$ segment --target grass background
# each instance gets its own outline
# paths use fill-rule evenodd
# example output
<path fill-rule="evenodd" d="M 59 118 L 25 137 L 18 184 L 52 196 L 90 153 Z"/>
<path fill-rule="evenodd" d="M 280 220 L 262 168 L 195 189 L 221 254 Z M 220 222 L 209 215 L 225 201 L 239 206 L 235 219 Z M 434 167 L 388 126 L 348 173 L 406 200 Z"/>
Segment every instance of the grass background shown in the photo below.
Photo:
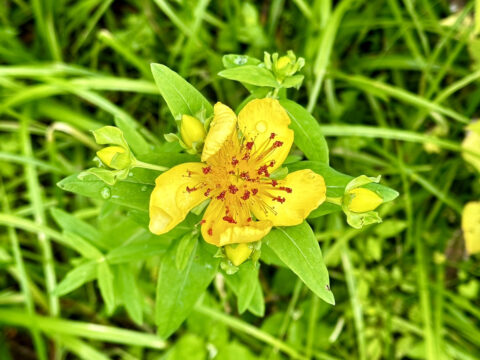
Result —
<path fill-rule="evenodd" d="M 463 203 L 480 198 L 479 174 L 459 156 L 466 125 L 479 115 L 480 41 L 476 35 L 480 22 L 475 16 L 473 1 L 352 0 L 190 1 L 143 0 L 135 1 L 0 0 L 0 254 L 0 359 L 240 359 L 314 358 L 319 359 L 480 359 L 479 258 L 466 256 L 460 224 Z M 304 86 L 298 91 L 290 91 L 289 96 L 308 108 L 319 121 L 330 146 L 332 167 L 350 175 L 384 175 L 383 182 L 402 193 L 398 199 L 381 207 L 384 223 L 361 230 L 349 229 L 340 213 L 312 221 L 329 269 L 337 306 L 330 307 L 311 294 L 290 271 L 262 265 L 261 277 L 266 303 L 265 318 L 236 314 L 234 295 L 218 280 L 182 328 L 166 344 L 156 336 L 151 314 L 159 256 L 132 264 L 144 302 L 145 323 L 139 327 L 119 308 L 112 316 L 106 312 L 95 282 L 59 298 L 50 292 L 76 262 L 76 254 L 57 243 L 61 235 L 49 209 L 56 206 L 98 227 L 105 218 L 111 223 L 119 222 L 102 203 L 64 193 L 55 184 L 63 177 L 92 166 L 95 146 L 89 130 L 111 123 L 117 114 L 137 122 L 150 141 L 161 146 L 163 134 L 175 130 L 171 116 L 154 83 L 148 66 L 151 62 L 164 63 L 192 82 L 208 99 L 236 106 L 249 94 L 239 84 L 219 78 L 222 54 L 237 53 L 263 57 L 263 51 L 286 52 L 289 48 L 306 59 Z"/>

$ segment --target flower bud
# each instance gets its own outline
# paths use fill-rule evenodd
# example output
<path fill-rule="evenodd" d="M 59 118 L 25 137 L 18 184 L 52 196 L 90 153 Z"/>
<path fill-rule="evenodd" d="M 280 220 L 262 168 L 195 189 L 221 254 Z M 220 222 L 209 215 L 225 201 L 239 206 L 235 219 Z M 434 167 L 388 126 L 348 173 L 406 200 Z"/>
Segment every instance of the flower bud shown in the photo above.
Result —
<path fill-rule="evenodd" d="M 469 254 L 474 254 L 480 252 L 480 201 L 476 202 L 470 202 L 466 204 L 463 210 L 462 217 L 462 228 L 464 236 L 465 241 L 466 249 Z"/>
<path fill-rule="evenodd" d="M 104 164 L 113 169 L 119 170 L 127 168 L 131 164 L 131 160 L 129 155 L 123 147 L 117 146 L 109 146 L 100 150 L 96 153 L 98 157 L 102 162 Z"/>
<path fill-rule="evenodd" d="M 249 258 L 253 251 L 253 249 L 246 243 L 241 243 L 239 244 L 229 245 L 225 246 L 225 252 L 227 257 L 235 266 L 239 266 Z"/>
<path fill-rule="evenodd" d="M 287 56 L 283 56 L 279 58 L 276 64 L 276 69 L 279 71 L 285 70 L 290 64 L 291 63 L 291 59 Z"/>
<path fill-rule="evenodd" d="M 480 158 L 477 156 L 469 152 L 470 151 L 480 154 L 480 134 L 473 131 L 469 131 L 466 136 L 462 144 L 462 156 L 464 160 L 472 165 L 476 170 L 480 172 Z"/>
<path fill-rule="evenodd" d="M 203 141 L 206 135 L 206 131 L 202 122 L 196 118 L 192 116 L 183 114 L 180 129 L 180 133 L 183 141 L 189 148 L 193 147 L 194 143 L 198 143 Z"/>
<path fill-rule="evenodd" d="M 363 213 L 375 210 L 384 200 L 377 194 L 375 192 L 365 188 L 359 187 L 348 191 L 347 196 L 350 196 L 350 203 L 347 202 L 348 206 L 348 210 L 357 213 Z"/>

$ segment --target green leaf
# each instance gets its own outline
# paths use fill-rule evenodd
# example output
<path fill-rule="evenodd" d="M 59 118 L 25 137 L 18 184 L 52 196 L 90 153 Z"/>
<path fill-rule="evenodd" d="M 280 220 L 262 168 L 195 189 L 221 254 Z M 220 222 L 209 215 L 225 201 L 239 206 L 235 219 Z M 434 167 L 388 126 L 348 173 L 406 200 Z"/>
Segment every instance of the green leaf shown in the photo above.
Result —
<path fill-rule="evenodd" d="M 212 253 L 208 251 L 208 245 L 203 242 L 197 242 L 185 269 L 181 271 L 176 268 L 176 255 L 178 246 L 178 242 L 174 242 L 162 260 L 159 272 L 156 296 L 155 316 L 155 320 L 158 327 L 158 334 L 163 338 L 170 336 L 182 323 L 192 310 L 196 302 L 206 289 L 212 280 L 217 270 L 219 263 L 219 259 L 214 258 Z"/>
<path fill-rule="evenodd" d="M 130 266 L 126 265 L 118 265 L 113 268 L 117 276 L 115 282 L 119 290 L 119 295 L 131 319 L 138 325 L 142 325 L 143 321 L 143 316 L 142 305 L 143 299 L 139 291 L 134 275 Z"/>
<path fill-rule="evenodd" d="M 128 150 L 128 145 L 123 135 L 123 131 L 118 128 L 113 126 L 105 126 L 101 128 L 93 131 L 92 132 L 97 143 L 103 145 L 107 144 L 112 145 L 117 145 L 122 147 Z"/>
<path fill-rule="evenodd" d="M 93 243 L 97 243 L 98 239 L 100 238 L 100 234 L 96 228 L 89 224 L 68 213 L 63 210 L 56 208 L 52 208 L 50 211 L 54 219 L 57 223 L 62 229 L 62 230 L 70 232 L 80 236 L 88 240 Z"/>
<path fill-rule="evenodd" d="M 188 233 L 183 236 L 177 248 L 176 259 L 176 265 L 178 270 L 184 270 L 198 241 L 198 234 L 191 232 L 193 233 Z"/>
<path fill-rule="evenodd" d="M 80 180 L 77 175 L 71 175 L 61 181 L 57 184 L 61 189 L 85 196 L 97 199 L 101 199 L 110 201 L 119 205 L 134 209 L 148 212 L 150 194 L 153 190 L 153 185 L 133 182 L 128 178 L 123 181 L 118 181 L 115 185 L 109 186 L 95 176 L 91 175 L 83 176 Z"/>
<path fill-rule="evenodd" d="M 245 65 L 224 70 L 218 73 L 219 76 L 226 78 L 230 80 L 238 81 L 244 83 L 257 86 L 263 86 L 277 88 L 281 86 L 276 80 L 272 72 L 263 67 L 252 65 Z"/>
<path fill-rule="evenodd" d="M 294 141 L 297 146 L 302 150 L 308 159 L 321 162 L 328 165 L 329 161 L 329 152 L 327 143 L 322 133 L 320 126 L 316 120 L 307 110 L 295 102 L 287 99 L 282 99 L 278 101 L 285 109 L 290 117 L 292 122 L 290 126 L 295 131 Z"/>
<path fill-rule="evenodd" d="M 135 154 L 143 154 L 148 152 L 151 150 L 151 146 L 148 143 L 138 131 L 134 128 L 130 122 L 121 117 L 115 117 L 115 123 L 123 132 L 123 134 L 129 146 Z"/>
<path fill-rule="evenodd" d="M 265 302 L 261 285 L 258 275 L 254 285 L 254 293 L 251 301 L 248 307 L 248 310 L 253 314 L 259 317 L 263 317 L 265 313 Z"/>
<path fill-rule="evenodd" d="M 64 236 L 65 241 L 71 245 L 71 247 L 77 251 L 83 256 L 88 259 L 97 260 L 103 257 L 103 254 L 92 244 L 73 232 L 65 231 Z"/>
<path fill-rule="evenodd" d="M 201 112 L 204 108 L 206 112 L 206 118 L 213 114 L 213 108 L 206 98 L 196 89 L 178 74 L 164 65 L 160 64 L 151 64 L 152 73 L 160 93 L 166 102 L 172 114 L 175 119 L 180 119 L 181 115 L 185 114 L 194 116 Z"/>
<path fill-rule="evenodd" d="M 304 76 L 302 75 L 292 75 L 294 76 L 290 76 L 284 79 L 281 85 L 284 88 L 290 88 L 294 87 L 298 89 L 299 89 L 304 79 Z"/>
<path fill-rule="evenodd" d="M 114 281 L 114 277 L 109 264 L 105 261 L 98 263 L 97 270 L 97 276 L 99 289 L 106 306 L 106 310 L 109 315 L 111 315 L 115 308 L 115 300 Z"/>
<path fill-rule="evenodd" d="M 231 288 L 237 297 L 237 305 L 238 311 L 241 315 L 249 307 L 255 293 L 256 287 L 256 282 L 258 279 L 258 273 L 259 271 L 258 266 L 255 266 L 252 261 L 247 261 L 238 267 L 238 271 L 232 275 L 225 275 L 225 279 L 230 288 Z"/>
<path fill-rule="evenodd" d="M 328 272 L 323 260 L 322 254 L 317 240 L 309 225 L 305 221 L 302 224 L 290 227 L 280 227 L 270 232 L 264 239 L 264 245 L 270 248 L 315 294 L 328 303 L 334 305 L 335 303 L 334 297 L 330 289 Z"/>
<path fill-rule="evenodd" d="M 261 63 L 259 59 L 245 55 L 231 54 L 227 54 L 222 57 L 222 62 L 225 68 L 228 69 L 241 66 L 252 65 L 257 65 Z"/>
<path fill-rule="evenodd" d="M 97 262 L 91 261 L 82 264 L 69 271 L 60 283 L 59 283 L 53 293 L 58 296 L 62 296 L 76 289 L 86 283 L 93 280 L 97 277 Z"/>

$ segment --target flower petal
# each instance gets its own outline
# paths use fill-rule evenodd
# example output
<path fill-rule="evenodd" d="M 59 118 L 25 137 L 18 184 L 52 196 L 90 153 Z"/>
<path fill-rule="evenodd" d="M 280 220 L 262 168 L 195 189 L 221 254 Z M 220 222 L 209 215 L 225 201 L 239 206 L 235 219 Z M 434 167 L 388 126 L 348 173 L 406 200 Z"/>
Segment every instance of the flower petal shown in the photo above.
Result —
<path fill-rule="evenodd" d="M 301 224 L 304 219 L 326 199 L 326 185 L 323 177 L 309 169 L 305 169 L 291 173 L 283 180 L 279 180 L 275 186 L 265 190 L 261 190 L 258 194 L 261 201 L 255 201 L 252 205 L 252 211 L 258 220 L 270 220 L 274 226 L 291 226 Z"/>
<path fill-rule="evenodd" d="M 238 118 L 238 122 L 239 128 L 242 132 L 246 142 L 253 141 L 254 145 L 253 150 L 259 153 L 267 151 L 275 144 L 280 146 L 276 147 L 265 156 L 262 160 L 263 164 L 269 163 L 274 159 L 274 163 L 271 170 L 272 171 L 281 166 L 288 154 L 293 143 L 294 133 L 288 126 L 290 123 L 290 118 L 285 110 L 276 99 L 267 98 L 263 99 L 256 99 L 249 102 L 240 112 Z"/>
<path fill-rule="evenodd" d="M 224 201 L 217 200 L 213 199 L 209 205 L 204 215 L 202 223 L 201 230 L 204 240 L 209 243 L 218 246 L 223 246 L 238 243 L 245 243 L 257 241 L 263 238 L 271 230 L 272 224 L 270 221 L 238 221 L 238 223 L 232 223 L 224 219 L 226 213 L 226 209 Z"/>
<path fill-rule="evenodd" d="M 155 187 L 150 197 L 150 205 L 149 209 L 150 221 L 149 227 L 151 232 L 158 235 L 168 232 L 184 219 L 191 209 L 206 199 L 202 190 L 196 188 L 201 181 L 202 167 L 205 165 L 201 163 L 185 163 L 176 166 L 158 176 L 155 182 Z"/>
<path fill-rule="evenodd" d="M 219 102 L 214 105 L 214 117 L 210 125 L 209 131 L 206 137 L 201 159 L 204 162 L 217 153 L 223 146 L 226 140 L 228 140 L 235 132 L 237 121 L 236 114 L 227 106 Z"/>

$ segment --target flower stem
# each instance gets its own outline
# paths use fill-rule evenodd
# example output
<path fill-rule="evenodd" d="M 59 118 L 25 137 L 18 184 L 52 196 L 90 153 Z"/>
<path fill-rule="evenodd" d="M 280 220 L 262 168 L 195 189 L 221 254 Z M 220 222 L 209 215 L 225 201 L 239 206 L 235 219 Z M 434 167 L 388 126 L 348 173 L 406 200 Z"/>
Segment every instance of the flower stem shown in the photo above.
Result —
<path fill-rule="evenodd" d="M 137 167 L 142 168 L 159 171 L 165 171 L 169 169 L 168 167 L 161 166 L 153 164 L 147 163 L 137 160 L 133 163 L 133 167 Z"/>
<path fill-rule="evenodd" d="M 326 199 L 326 203 L 327 202 L 337 205 L 341 206 L 342 204 L 342 197 L 327 197 Z"/>

